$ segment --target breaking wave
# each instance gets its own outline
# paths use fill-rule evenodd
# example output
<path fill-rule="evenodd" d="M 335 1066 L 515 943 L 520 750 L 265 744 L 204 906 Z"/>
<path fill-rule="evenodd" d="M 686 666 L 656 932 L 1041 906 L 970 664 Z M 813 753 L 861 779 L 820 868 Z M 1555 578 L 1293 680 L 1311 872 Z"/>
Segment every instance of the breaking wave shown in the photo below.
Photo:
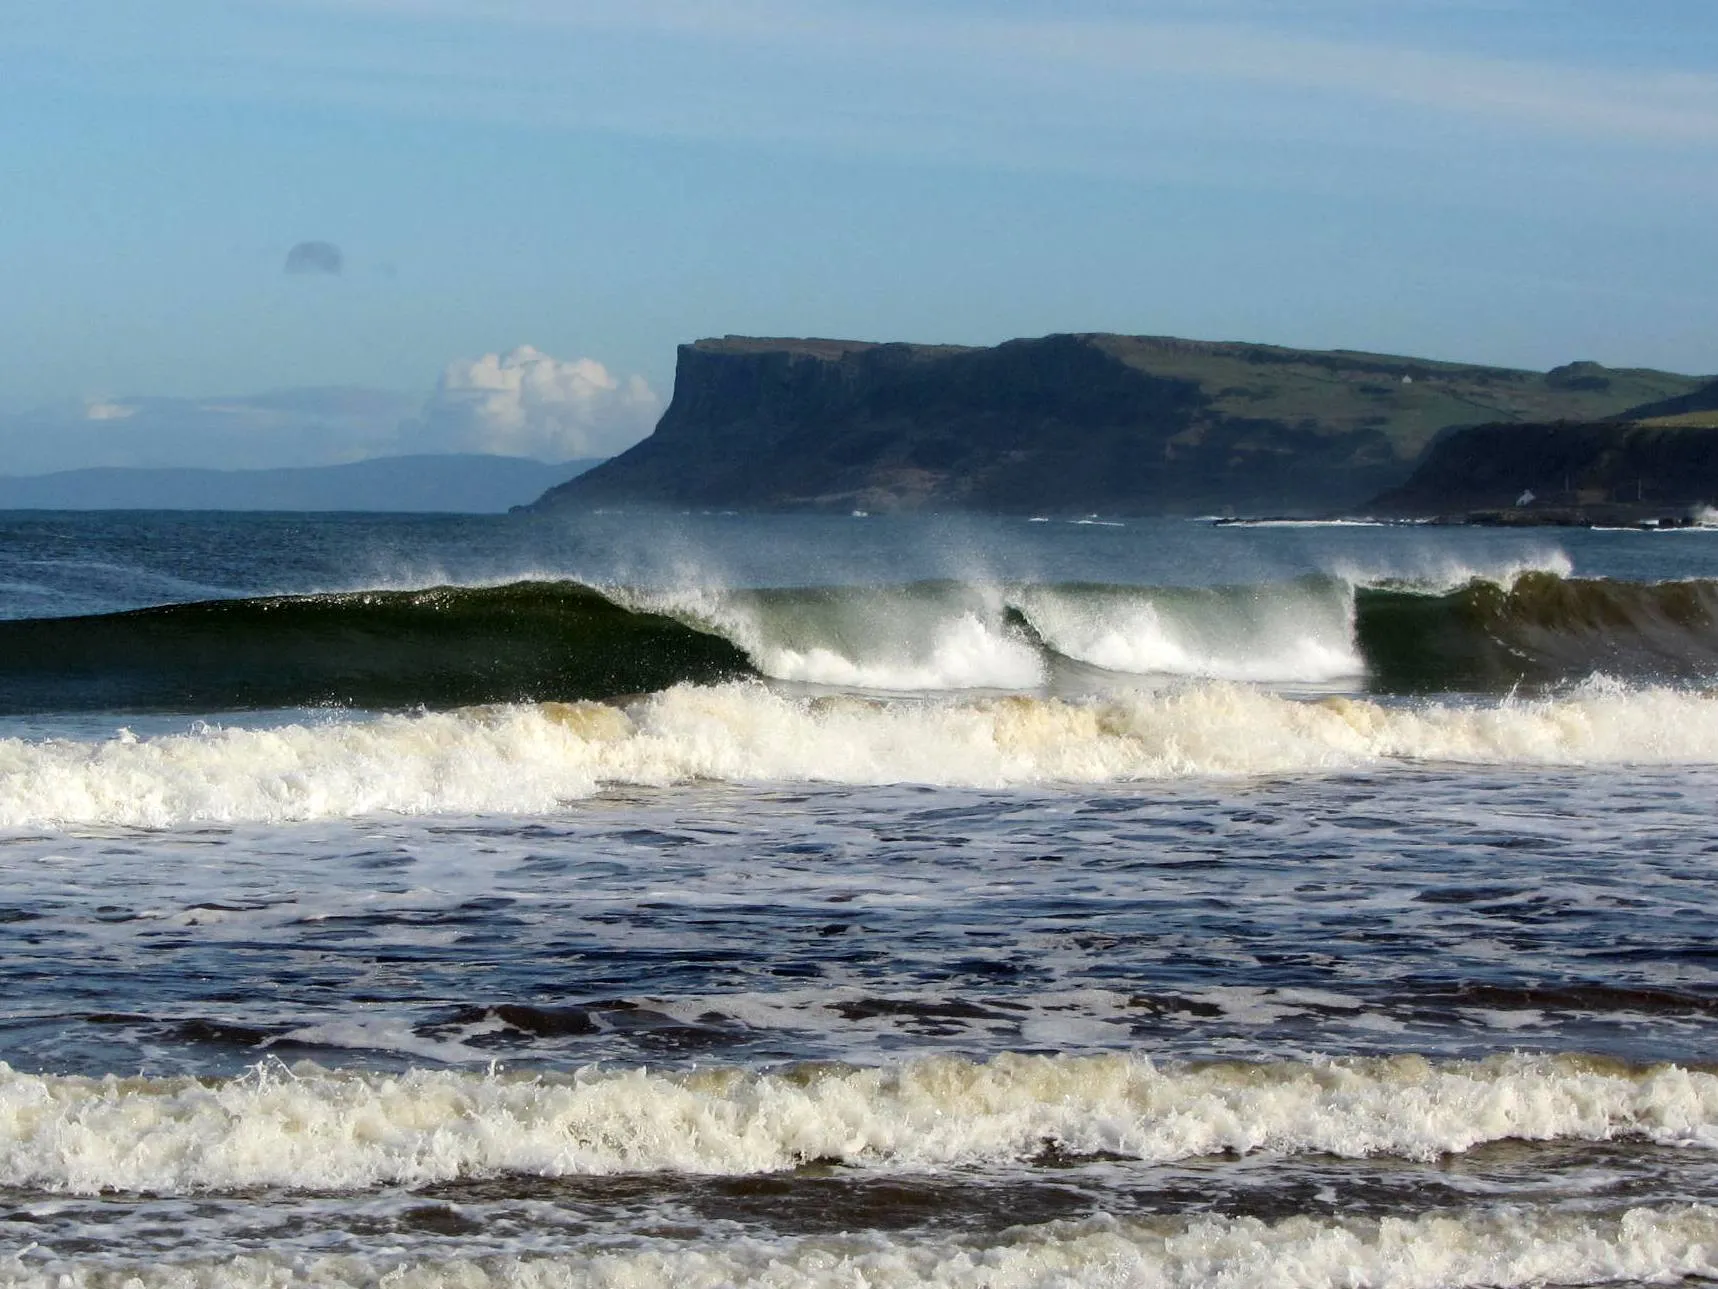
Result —
<path fill-rule="evenodd" d="M 1465 704 L 1392 704 L 1350 698 L 1298 701 L 1250 687 L 1222 683 L 1074 701 L 1030 696 L 920 700 L 785 695 L 753 681 L 711 686 L 679 686 L 620 706 L 595 703 L 512 705 L 250 729 L 212 726 L 142 739 L 126 732 L 102 741 L 0 739 L 0 827 L 107 824 L 151 827 L 198 821 L 283 821 L 376 813 L 541 813 L 614 784 L 663 785 L 696 780 L 739 782 L 915 783 L 982 787 L 1333 771 L 1407 759 L 1494 764 L 1718 763 L 1718 698 L 1676 689 L 1635 690 L 1597 683 L 1555 698 Z"/>
<path fill-rule="evenodd" d="M 1706 678 L 1718 673 L 1718 581 L 1694 580 L 1646 584 L 1569 578 L 1532 571 L 1505 585 L 1477 580 L 1435 596 L 1404 589 L 1376 588 L 1359 592 L 1357 636 L 1373 684 L 1388 691 L 1493 690 L 1524 682 L 1551 683 L 1595 674 L 1666 681 Z"/>
<path fill-rule="evenodd" d="M 1112 689 L 1126 676 L 1323 686 L 1338 682 L 1386 693 L 1505 692 L 1520 684 L 1557 685 L 1599 674 L 1647 684 L 1703 680 L 1718 672 L 1718 581 L 1638 583 L 1576 578 L 1531 567 L 1491 581 L 1449 570 L 1411 582 L 1320 576 L 1252 586 L 1146 587 L 1074 583 L 998 586 L 953 582 L 745 591 L 639 592 L 551 582 L 208 601 L 96 616 L 0 621 L 0 712 L 209 711 L 316 706 L 444 709 L 478 703 L 604 699 L 750 676 L 877 692 L 985 690 Z"/>
<path fill-rule="evenodd" d="M 1019 1227 L 990 1238 L 928 1238 L 907 1233 L 778 1239 L 700 1240 L 676 1246 L 663 1241 L 567 1254 L 402 1258 L 397 1251 L 365 1257 L 320 1254 L 250 1253 L 217 1261 L 206 1258 L 151 1266 L 106 1261 L 42 1264 L 27 1253 L 0 1263 L 6 1283 L 25 1289 L 81 1289 L 85 1286 L 278 1288 L 302 1283 L 336 1289 L 387 1284 L 435 1289 L 596 1289 L 672 1285 L 680 1289 L 715 1289 L 754 1284 L 783 1289 L 931 1289 L 1021 1289 L 1082 1284 L 1299 1289 L 1416 1289 L 1675 1282 L 1718 1274 L 1718 1212 L 1705 1205 L 1644 1205 L 1613 1211 L 1559 1212 L 1542 1208 L 1470 1209 L 1405 1218 L 1337 1219 L 1296 1216 L 1274 1221 L 1214 1216 L 1127 1220 L 1107 1216 Z"/>
<path fill-rule="evenodd" d="M 1645 1140 L 1669 1146 L 1718 1148 L 1718 1075 L 1673 1066 L 1633 1068 L 1605 1058 L 1511 1056 L 1442 1064 L 1413 1055 L 1328 1061 L 1159 1067 L 1141 1058 L 1003 1055 L 982 1063 L 940 1056 L 882 1069 L 813 1065 L 761 1073 L 726 1067 L 673 1074 L 589 1069 L 565 1076 L 418 1070 L 392 1076 L 273 1065 L 227 1081 L 32 1075 L 0 1065 L 0 1184 L 82 1193 L 113 1191 L 176 1193 L 268 1186 L 320 1190 L 425 1184 L 497 1175 L 574 1176 L 664 1172 L 730 1176 L 783 1171 L 814 1163 L 909 1171 L 1092 1155 L 1161 1162 L 1226 1153 L 1316 1154 L 1430 1160 L 1498 1140 Z"/>

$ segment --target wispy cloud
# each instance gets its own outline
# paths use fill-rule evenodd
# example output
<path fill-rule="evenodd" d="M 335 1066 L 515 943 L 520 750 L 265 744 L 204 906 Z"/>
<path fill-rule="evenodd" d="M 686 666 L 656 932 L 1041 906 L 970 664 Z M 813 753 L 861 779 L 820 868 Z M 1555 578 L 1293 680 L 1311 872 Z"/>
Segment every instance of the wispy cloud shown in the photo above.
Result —
<path fill-rule="evenodd" d="M 125 0 L 67 0 L 0 33 L 0 75 L 7 42 L 29 53 L 9 66 L 23 76 L 126 92 L 307 105 L 361 117 L 388 116 L 795 150 L 799 155 L 1089 176 L 1256 192 L 1373 193 L 1378 199 L 1516 209 L 1595 200 L 1625 218 L 1624 199 L 1702 212 L 1718 203 L 1718 75 L 1708 62 L 1645 70 L 1608 57 L 1603 38 L 1563 44 L 1561 58 L 1521 56 L 1522 41 L 1494 40 L 1491 53 L 1449 44 L 1452 31 L 1526 30 L 1544 26 L 1507 1 L 1339 0 L 1105 0 L 1070 17 L 1044 0 L 721 0 L 246 0 L 166 0 L 145 18 Z"/>
<path fill-rule="evenodd" d="M 837 69 L 857 62 L 919 69 L 934 61 L 954 80 L 1001 79 L 1028 89 L 1078 86 L 1082 97 L 1137 98 L 1150 81 L 1252 87 L 1400 106 L 1570 137 L 1678 145 L 1718 143 L 1718 76 L 1703 70 L 1644 71 L 1429 49 L 1384 38 L 1368 41 L 1309 36 L 1290 30 L 1297 6 L 1225 5 L 1205 9 L 1228 15 L 1220 21 L 1164 20 L 1113 13 L 1094 18 L 1036 16 L 1031 10 L 953 6 L 904 8 L 815 0 L 585 0 L 340 0 L 339 8 L 426 25 L 501 25 L 532 28 L 573 41 L 582 32 L 714 46 Z M 328 7 L 333 0 L 278 0 L 294 7 Z"/>
<path fill-rule="evenodd" d="M 231 469 L 323 464 L 400 451 L 400 422 L 415 409 L 417 399 L 384 391 L 353 388 L 298 388 L 253 395 L 203 399 L 147 396 L 91 399 L 0 414 L 0 448 L 6 474 L 33 474 L 85 466 L 164 466 L 197 465 Z"/>

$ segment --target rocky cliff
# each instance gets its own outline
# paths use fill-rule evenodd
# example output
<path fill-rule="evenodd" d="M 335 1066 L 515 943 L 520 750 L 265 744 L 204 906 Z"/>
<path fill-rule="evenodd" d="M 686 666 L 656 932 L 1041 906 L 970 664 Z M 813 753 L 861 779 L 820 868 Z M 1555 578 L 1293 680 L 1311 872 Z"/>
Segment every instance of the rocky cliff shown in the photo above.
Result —
<path fill-rule="evenodd" d="M 1718 501 L 1718 419 L 1708 424 L 1677 424 L 1692 413 L 1670 413 L 1669 422 L 1620 421 L 1605 423 L 1489 424 L 1461 429 L 1436 442 L 1405 483 L 1379 497 L 1365 509 L 1383 516 L 1456 518 L 1482 511 L 1508 522 L 1533 522 L 1536 515 L 1552 522 L 1630 522 L 1646 515 L 1673 514 Z"/>
<path fill-rule="evenodd" d="M 1446 427 L 1484 421 L 1598 417 L 1690 393 L 1700 382 L 1684 376 L 1583 364 L 1540 373 L 1359 353 L 1100 334 L 1073 334 L 1012 341 L 990 348 L 729 337 L 680 347 L 673 401 L 650 439 L 543 496 L 536 508 L 622 504 L 760 508 L 963 509 L 1068 513 L 1328 512 L 1349 509 L 1404 479 L 1424 446 Z"/>

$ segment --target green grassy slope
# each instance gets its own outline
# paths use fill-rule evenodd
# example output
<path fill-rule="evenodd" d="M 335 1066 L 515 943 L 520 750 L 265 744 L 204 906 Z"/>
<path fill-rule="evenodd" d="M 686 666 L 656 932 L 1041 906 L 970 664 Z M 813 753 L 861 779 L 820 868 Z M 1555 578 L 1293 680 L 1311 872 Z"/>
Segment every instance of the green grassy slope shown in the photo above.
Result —
<path fill-rule="evenodd" d="M 1156 376 L 1196 380 L 1212 398 L 1211 411 L 1217 415 L 1300 424 L 1331 434 L 1363 429 L 1380 430 L 1402 460 L 1413 460 L 1438 433 L 1452 426 L 1504 421 L 1535 422 L 1608 419 L 1650 402 L 1681 397 L 1701 388 L 1705 379 L 1648 369 L 1615 369 L 1579 362 L 1546 373 L 1350 351 L 1311 351 L 1261 345 L 1181 341 L 1173 338 L 1102 336 L 1093 341 L 1134 368 Z"/>

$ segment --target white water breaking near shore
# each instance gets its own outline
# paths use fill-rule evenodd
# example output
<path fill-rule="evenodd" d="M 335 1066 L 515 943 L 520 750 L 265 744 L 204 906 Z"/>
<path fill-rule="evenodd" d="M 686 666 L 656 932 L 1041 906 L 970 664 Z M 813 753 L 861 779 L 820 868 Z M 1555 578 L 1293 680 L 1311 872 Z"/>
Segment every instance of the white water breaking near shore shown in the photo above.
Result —
<path fill-rule="evenodd" d="M 1224 683 L 1080 701 L 1023 697 L 924 701 L 794 697 L 751 682 L 708 687 L 680 686 L 621 707 L 593 703 L 520 705 L 251 728 L 208 727 L 144 738 L 0 740 L 0 828 L 93 824 L 157 827 L 197 821 L 285 821 L 378 813 L 544 813 L 613 785 L 668 785 L 681 782 L 886 784 L 901 783 L 983 787 L 1064 783 L 1124 783 L 1187 777 L 1317 773 L 1407 761 L 1508 765 L 1696 764 L 1718 762 L 1718 702 L 1703 692 L 1590 684 L 1567 696 L 1535 700 L 1395 705 L 1345 697 L 1306 702 Z"/>
<path fill-rule="evenodd" d="M 1447 1287 L 1668 1283 L 1718 1274 L 1718 1211 L 1703 1205 L 1645 1205 L 1603 1213 L 1557 1213 L 1537 1209 L 1469 1210 L 1404 1218 L 1338 1220 L 1297 1216 L 1276 1221 L 1212 1216 L 1138 1221 L 1104 1217 L 1017 1227 L 987 1238 L 930 1238 L 881 1233 L 791 1239 L 708 1239 L 680 1245 L 658 1240 L 576 1254 L 405 1259 L 399 1256 L 257 1253 L 220 1260 L 201 1258 L 145 1267 L 119 1259 L 72 1263 L 16 1257 L 0 1263 L 0 1282 L 23 1289 L 276 1287 L 297 1285 L 481 1289 L 642 1289 L 646 1286 L 707 1289 L 750 1284 L 785 1289 L 1042 1289 L 1073 1285 L 1137 1286 L 1146 1289 L 1223 1285 L 1241 1289 L 1443 1289 Z"/>
<path fill-rule="evenodd" d="M 1419 1057 L 1161 1067 L 1127 1056 L 1055 1057 L 1004 1055 L 982 1063 L 942 1056 L 879 1069 L 816 1065 L 762 1073 L 724 1067 L 676 1074 L 592 1069 L 565 1076 L 415 1070 L 392 1076 L 273 1065 L 227 1081 L 31 1075 L 0 1066 L 0 1184 L 56 1191 L 180 1193 L 265 1186 L 318 1190 L 425 1184 L 496 1175 L 579 1176 L 668 1172 L 725 1176 L 778 1172 L 817 1162 L 910 1171 L 1021 1161 L 1045 1151 L 1164 1162 L 1231 1152 L 1432 1159 L 1503 1139 L 1603 1141 L 1631 1137 L 1665 1145 L 1718 1148 L 1718 1075 L 1673 1066 L 1634 1068 L 1601 1058 L 1512 1056 L 1441 1064 Z"/>

